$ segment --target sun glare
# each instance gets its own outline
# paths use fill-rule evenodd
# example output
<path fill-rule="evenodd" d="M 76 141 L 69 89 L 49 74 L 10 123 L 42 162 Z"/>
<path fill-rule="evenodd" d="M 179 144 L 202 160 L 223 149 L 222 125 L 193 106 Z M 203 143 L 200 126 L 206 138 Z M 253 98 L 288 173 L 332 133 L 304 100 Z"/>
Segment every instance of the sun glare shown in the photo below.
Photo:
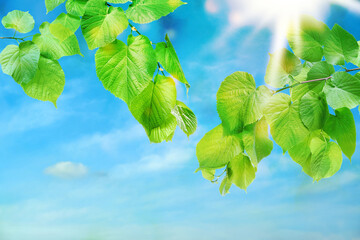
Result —
<path fill-rule="evenodd" d="M 228 19 L 229 25 L 228 29 L 224 30 L 224 34 L 223 38 L 227 38 L 232 33 L 238 29 L 245 26 L 255 26 L 255 32 L 261 29 L 266 28 L 270 29 L 273 33 L 273 39 L 271 45 L 271 51 L 275 51 L 286 46 L 286 34 L 291 23 L 296 24 L 302 15 L 309 15 L 314 17 L 319 20 L 323 20 L 329 10 L 331 4 L 339 5 L 348 9 L 353 12 L 360 13 L 360 2 L 356 0 L 226 0 L 222 1 L 218 0 L 207 0 L 205 7 L 210 14 L 215 14 L 221 6 L 220 4 L 226 2 L 228 7 Z"/>

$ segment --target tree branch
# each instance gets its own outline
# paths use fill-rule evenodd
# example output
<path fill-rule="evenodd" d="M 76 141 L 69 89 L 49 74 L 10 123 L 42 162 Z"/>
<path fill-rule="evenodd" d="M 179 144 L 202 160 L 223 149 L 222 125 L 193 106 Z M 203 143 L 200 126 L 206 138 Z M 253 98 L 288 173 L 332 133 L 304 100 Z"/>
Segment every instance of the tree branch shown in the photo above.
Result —
<path fill-rule="evenodd" d="M 282 88 L 274 92 L 277 93 L 278 93 L 287 89 L 289 89 L 295 87 L 299 85 L 308 83 L 321 81 L 325 81 L 332 78 L 332 76 L 328 76 L 330 77 L 316 79 L 304 81 L 299 83 L 296 83 L 292 85 Z M 352 69 L 345 69 L 345 72 L 359 71 L 360 69 L 360 68 L 356 68 Z"/>

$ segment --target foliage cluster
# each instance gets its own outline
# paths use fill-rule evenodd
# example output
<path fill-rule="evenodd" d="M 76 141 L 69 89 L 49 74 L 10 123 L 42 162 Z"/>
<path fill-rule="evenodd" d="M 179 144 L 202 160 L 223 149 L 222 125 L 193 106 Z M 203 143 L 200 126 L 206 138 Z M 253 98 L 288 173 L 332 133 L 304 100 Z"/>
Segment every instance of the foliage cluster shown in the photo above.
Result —
<path fill-rule="evenodd" d="M 341 167 L 343 158 L 342 153 L 351 160 L 356 148 L 356 131 L 354 118 L 351 110 L 360 104 L 360 73 L 353 75 L 349 73 L 359 70 L 359 68 L 347 69 L 346 66 L 360 66 L 359 42 L 349 33 L 337 24 L 330 30 L 327 25 L 310 17 L 304 16 L 298 25 L 292 25 L 287 37 L 292 51 L 284 49 L 271 55 L 265 77 L 266 86 L 256 87 L 254 79 L 248 72 L 237 72 L 224 79 L 217 93 L 217 109 L 222 123 L 206 134 L 198 144 L 196 151 L 200 167 L 204 178 L 216 183 L 221 176 L 225 174 L 220 186 L 220 194 L 227 194 L 232 184 L 244 190 L 254 181 L 259 162 L 270 154 L 273 148 L 273 143 L 269 136 L 269 126 L 272 138 L 282 149 L 284 153 L 288 152 L 291 158 L 302 167 L 303 171 L 316 181 L 333 176 Z M 224 172 L 216 177 L 216 170 L 224 168 Z M 290 95 L 281 92 L 290 89 Z"/>
<path fill-rule="evenodd" d="M 188 90 L 190 86 L 186 79 L 174 48 L 167 35 L 164 42 L 154 44 L 134 27 L 131 22 L 141 24 L 149 23 L 169 14 L 185 3 L 180 0 L 134 0 L 129 4 L 129 0 L 45 0 L 47 11 L 51 11 L 66 1 L 65 6 L 68 13 L 61 13 L 52 23 L 46 22 L 41 24 L 39 34 L 22 37 L 16 37 L 16 33 L 28 33 L 34 29 L 34 18 L 27 12 L 14 10 L 2 19 L 3 27 L 16 30 L 13 37 L 1 37 L 1 39 L 10 39 L 18 41 L 18 45 L 9 45 L 0 53 L 0 62 L 3 72 L 11 76 L 23 89 L 26 94 L 33 98 L 44 101 L 51 101 L 56 107 L 56 101 L 63 91 L 65 84 L 65 75 L 58 61 L 60 58 L 77 54 L 82 55 L 75 32 L 80 28 L 90 50 L 98 48 L 95 56 L 96 72 L 104 87 L 117 97 L 127 103 L 132 114 L 143 126 L 151 142 L 159 142 L 171 140 L 178 125 L 188 136 L 195 132 L 197 123 L 195 115 L 185 104 L 177 100 L 177 93 L 174 78 L 184 84 Z M 132 28 L 126 44 L 116 37 L 129 27 Z M 126 12 L 122 9 L 127 6 Z"/>

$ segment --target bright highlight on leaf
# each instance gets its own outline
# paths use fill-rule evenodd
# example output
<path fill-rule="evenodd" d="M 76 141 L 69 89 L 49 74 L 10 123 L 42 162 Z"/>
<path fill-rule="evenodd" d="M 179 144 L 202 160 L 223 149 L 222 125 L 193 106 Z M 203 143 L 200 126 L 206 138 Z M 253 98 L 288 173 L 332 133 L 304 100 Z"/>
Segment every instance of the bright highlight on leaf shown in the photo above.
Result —
<path fill-rule="evenodd" d="M 276 88 L 280 88 L 288 84 L 292 84 L 293 80 L 292 76 L 296 76 L 301 73 L 302 65 L 299 58 L 298 58 L 292 53 L 288 49 L 284 49 L 280 51 L 270 55 L 270 59 L 268 67 L 266 73 L 265 78 L 265 82 L 271 86 Z"/>

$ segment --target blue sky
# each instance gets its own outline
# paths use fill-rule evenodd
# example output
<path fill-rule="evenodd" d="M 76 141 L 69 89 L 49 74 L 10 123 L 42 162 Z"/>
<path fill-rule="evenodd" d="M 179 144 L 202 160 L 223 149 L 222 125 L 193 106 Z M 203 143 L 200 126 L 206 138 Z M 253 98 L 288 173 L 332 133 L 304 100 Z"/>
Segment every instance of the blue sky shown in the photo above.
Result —
<path fill-rule="evenodd" d="M 191 87 L 188 98 L 184 88 L 178 85 L 178 97 L 191 107 L 198 117 L 198 131 L 188 139 L 178 128 L 172 143 L 150 144 L 142 127 L 133 119 L 125 104 L 105 90 L 96 76 L 94 60 L 95 51 L 89 51 L 79 30 L 77 34 L 84 57 L 77 56 L 67 57 L 60 60 L 66 76 L 66 85 L 56 110 L 50 102 L 45 103 L 27 97 L 19 86 L 8 76 L 1 73 L 0 90 L 0 216 L 0 240 L 99 240 L 140 239 L 159 240 L 208 239 L 360 239 L 360 157 L 359 136 L 356 152 L 351 163 L 345 157 L 341 169 L 334 177 L 314 183 L 288 155 L 283 156 L 279 147 L 275 147 L 272 155 L 261 162 L 255 181 L 250 186 L 247 193 L 233 186 L 226 198 L 219 195 L 218 184 L 212 184 L 202 178 L 200 173 L 193 173 L 198 165 L 195 154 L 195 146 L 205 133 L 220 123 L 216 110 L 216 92 L 222 80 L 234 71 L 246 71 L 254 75 L 258 85 L 262 84 L 275 32 L 270 23 L 260 30 L 252 18 L 244 24 L 236 24 L 231 19 L 234 0 L 219 1 L 189 0 L 187 4 L 159 22 L 138 26 L 141 32 L 146 35 L 154 42 L 162 41 L 166 32 L 170 34 Z M 17 9 L 30 12 L 36 19 L 34 34 L 42 22 L 54 20 L 58 14 L 65 10 L 63 5 L 47 15 L 43 1 L 1 0 L 0 17 L 12 10 Z M 360 40 L 360 19 L 356 11 L 351 12 L 341 6 L 331 6 L 320 14 L 331 28 L 336 22 Z M 0 36 L 9 36 L 12 32 L 0 27 Z M 358 130 L 360 126 L 359 113 L 354 109 Z M 13 42 L 1 40 L 0 49 Z M 121 34 L 118 39 L 126 40 L 126 34 Z M 72 162 L 67 165 L 58 164 L 62 162 Z"/>

